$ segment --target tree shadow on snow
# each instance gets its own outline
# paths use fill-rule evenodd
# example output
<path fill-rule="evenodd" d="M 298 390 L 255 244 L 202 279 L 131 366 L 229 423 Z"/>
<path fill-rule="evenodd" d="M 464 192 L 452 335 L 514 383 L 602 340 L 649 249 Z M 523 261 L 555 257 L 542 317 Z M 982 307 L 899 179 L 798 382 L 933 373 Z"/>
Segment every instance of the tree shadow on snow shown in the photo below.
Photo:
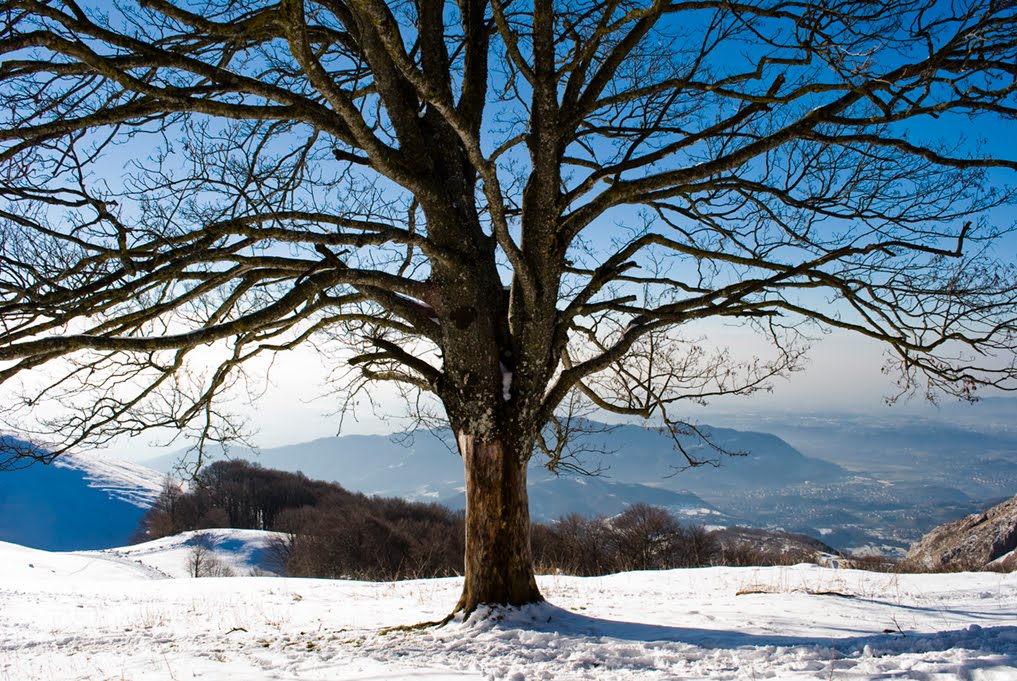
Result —
<path fill-rule="evenodd" d="M 823 648 L 844 657 L 865 653 L 874 656 L 938 653 L 957 649 L 979 650 L 979 659 L 972 659 L 952 666 L 951 672 L 966 679 L 974 669 L 990 665 L 994 667 L 1017 667 L 1017 626 L 987 626 L 971 625 L 964 628 L 927 633 L 900 631 L 839 637 L 817 637 L 751 633 L 731 630 L 716 630 L 601 619 L 572 612 L 547 603 L 527 607 L 496 612 L 482 613 L 479 621 L 502 631 L 516 629 L 532 634 L 543 633 L 554 636 L 560 643 L 562 638 L 617 640 L 646 643 L 679 643 L 709 649 L 725 649 L 769 646 Z M 478 620 L 470 620 L 467 626 Z"/>

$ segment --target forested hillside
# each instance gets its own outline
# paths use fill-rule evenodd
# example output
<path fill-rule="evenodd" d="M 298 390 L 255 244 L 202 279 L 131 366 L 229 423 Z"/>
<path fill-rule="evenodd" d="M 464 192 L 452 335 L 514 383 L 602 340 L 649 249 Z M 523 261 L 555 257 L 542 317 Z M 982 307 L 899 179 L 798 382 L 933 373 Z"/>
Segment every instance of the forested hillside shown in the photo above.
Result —
<path fill-rule="evenodd" d="M 149 540 L 193 530 L 222 527 L 278 531 L 287 536 L 276 548 L 288 576 L 368 579 L 396 579 L 462 574 L 464 523 L 463 513 L 443 506 L 350 492 L 337 484 L 312 480 L 301 474 L 268 469 L 240 460 L 214 462 L 200 472 L 188 492 L 169 484 L 141 522 L 137 538 Z M 635 503 L 616 516 L 585 517 L 572 513 L 552 522 L 532 524 L 532 543 L 536 563 L 540 572 L 597 575 L 629 570 L 663 569 L 710 565 L 782 564 L 814 560 L 817 550 L 833 550 L 813 540 L 784 541 L 776 550 L 754 540 L 731 541 L 723 531 L 709 532 L 700 526 L 682 524 L 664 508 Z"/>

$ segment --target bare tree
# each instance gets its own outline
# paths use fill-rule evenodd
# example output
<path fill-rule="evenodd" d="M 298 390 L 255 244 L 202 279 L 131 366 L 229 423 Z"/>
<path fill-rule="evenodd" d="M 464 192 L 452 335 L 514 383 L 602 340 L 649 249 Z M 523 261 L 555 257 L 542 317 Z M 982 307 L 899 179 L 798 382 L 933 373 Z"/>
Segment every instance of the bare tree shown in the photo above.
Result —
<path fill-rule="evenodd" d="M 899 371 L 901 390 L 968 395 L 981 386 L 1014 387 L 1015 286 L 1013 266 L 997 259 L 991 245 L 1006 228 L 992 224 L 989 211 L 1013 200 L 1004 175 L 1017 167 L 1003 145 L 978 146 L 963 129 L 1011 125 L 1015 113 L 1017 9 L 1002 0 L 856 2 L 845 0 L 604 0 L 518 3 L 507 0 L 290 0 L 239 3 L 227 0 L 14 0 L 2 4 L 0 150 L 0 381 L 24 383 L 24 400 L 8 407 L 8 423 L 33 410 L 60 439 L 51 453 L 156 426 L 194 431 L 201 443 L 240 436 L 222 401 L 256 359 L 311 344 L 340 367 L 350 395 L 384 380 L 439 399 L 464 459 L 467 494 L 466 583 L 457 609 L 540 600 L 530 561 L 526 463 L 537 449 L 562 459 L 555 413 L 577 396 L 600 408 L 682 429 L 679 400 L 752 392 L 800 364 L 805 325 L 848 330 L 884 342 Z M 748 360 L 711 346 L 700 321 L 747 323 L 765 337 L 774 352 Z"/>
<path fill-rule="evenodd" d="M 642 570 L 665 569 L 676 567 L 680 558 L 683 528 L 665 509 L 642 503 L 632 505 L 622 513 L 610 520 L 609 530 L 617 561 L 621 570 Z"/>
<path fill-rule="evenodd" d="M 233 569 L 216 555 L 212 541 L 207 535 L 195 534 L 190 542 L 191 546 L 187 559 L 188 574 L 193 578 L 216 577 L 231 577 L 236 575 Z"/>

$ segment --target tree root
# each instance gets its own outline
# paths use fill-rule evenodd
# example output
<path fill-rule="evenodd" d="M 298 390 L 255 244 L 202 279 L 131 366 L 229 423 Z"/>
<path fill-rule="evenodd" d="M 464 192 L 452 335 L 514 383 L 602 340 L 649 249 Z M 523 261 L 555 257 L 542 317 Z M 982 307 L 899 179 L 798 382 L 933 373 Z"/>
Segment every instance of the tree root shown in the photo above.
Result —
<path fill-rule="evenodd" d="M 420 622 L 420 623 L 409 625 L 401 625 L 385 628 L 379 631 L 379 635 L 387 635 L 391 633 L 419 631 L 433 628 L 437 629 L 446 626 L 458 613 L 454 611 L 441 620 Z"/>

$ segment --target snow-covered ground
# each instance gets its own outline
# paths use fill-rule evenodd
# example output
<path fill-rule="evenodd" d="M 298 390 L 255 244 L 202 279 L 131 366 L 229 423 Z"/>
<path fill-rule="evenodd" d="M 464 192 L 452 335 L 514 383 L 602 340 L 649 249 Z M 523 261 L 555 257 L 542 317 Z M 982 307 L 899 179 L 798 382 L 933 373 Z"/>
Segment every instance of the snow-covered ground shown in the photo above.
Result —
<path fill-rule="evenodd" d="M 154 546 L 120 552 L 53 553 L 0 543 L 0 681 L 60 680 L 260 680 L 505 679 L 830 679 L 1017 679 L 1017 574 L 892 575 L 804 566 L 777 568 L 720 568 L 620 574 L 601 578 L 542 577 L 541 588 L 552 603 L 428 629 L 386 632 L 384 628 L 438 619 L 455 603 L 461 583 L 457 578 L 385 583 L 249 577 L 206 579 L 161 577 L 176 571 L 169 556 L 181 547 L 168 540 L 165 553 Z M 234 545 L 224 541 L 219 550 L 229 552 Z"/>

